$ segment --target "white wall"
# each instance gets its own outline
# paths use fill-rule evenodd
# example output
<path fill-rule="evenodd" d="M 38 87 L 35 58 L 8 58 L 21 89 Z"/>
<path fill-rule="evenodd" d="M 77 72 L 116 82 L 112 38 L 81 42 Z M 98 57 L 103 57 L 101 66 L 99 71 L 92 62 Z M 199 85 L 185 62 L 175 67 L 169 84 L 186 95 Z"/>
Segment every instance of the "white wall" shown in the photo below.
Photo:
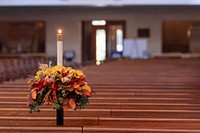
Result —
<path fill-rule="evenodd" d="M 138 28 L 150 28 L 150 34 L 148 49 L 149 53 L 161 52 L 162 44 L 162 20 L 200 20 L 200 12 L 199 7 L 135 7 L 119 8 L 121 7 L 116 8 L 112 7 L 113 8 L 89 8 L 67 7 L 28 7 L 18 8 L 20 7 L 9 8 L 3 7 L 5 8 L 0 8 L 0 21 L 20 21 L 31 20 L 35 21 L 37 20 L 41 20 L 46 22 L 46 51 L 47 55 L 54 56 L 56 55 L 56 33 L 58 28 L 62 28 L 64 32 L 64 50 L 71 49 L 75 50 L 76 54 L 76 59 L 74 60 L 81 63 L 81 21 L 88 20 L 96 19 L 117 20 L 125 20 L 127 25 L 126 26 L 126 32 L 127 38 L 136 38 L 136 33 Z"/>

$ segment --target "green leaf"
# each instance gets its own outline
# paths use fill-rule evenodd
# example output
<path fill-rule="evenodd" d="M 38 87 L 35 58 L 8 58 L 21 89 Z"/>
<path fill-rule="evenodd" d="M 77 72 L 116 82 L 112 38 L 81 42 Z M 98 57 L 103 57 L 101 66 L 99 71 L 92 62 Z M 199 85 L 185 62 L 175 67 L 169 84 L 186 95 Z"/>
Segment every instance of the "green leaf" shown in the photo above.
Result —
<path fill-rule="evenodd" d="M 28 112 L 31 113 L 32 113 L 32 111 L 36 112 L 40 112 L 40 111 L 37 105 L 33 103 L 34 104 L 29 104 L 30 111 Z"/>
<path fill-rule="evenodd" d="M 59 103 L 61 103 L 62 104 L 64 100 L 62 97 L 59 97 L 58 99 Z"/>
<path fill-rule="evenodd" d="M 58 103 L 54 103 L 53 105 L 52 103 L 52 107 L 55 109 L 59 109 L 61 107 Z"/>

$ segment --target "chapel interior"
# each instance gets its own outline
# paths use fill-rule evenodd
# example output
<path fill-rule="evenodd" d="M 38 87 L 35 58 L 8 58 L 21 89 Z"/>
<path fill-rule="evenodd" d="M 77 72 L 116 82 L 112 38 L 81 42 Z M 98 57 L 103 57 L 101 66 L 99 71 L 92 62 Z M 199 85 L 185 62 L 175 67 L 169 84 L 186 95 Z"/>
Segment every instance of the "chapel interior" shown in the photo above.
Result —
<path fill-rule="evenodd" d="M 113 0 L 92 1 L 72 0 L 56 0 L 48 1 L 42 0 L 28 1 L 24 0 L 18 1 L 4 0 L 0 2 L 0 132 L 3 133 L 35 132 L 48 133 L 68 132 L 73 133 L 188 133 L 196 133 L 200 132 L 200 2 L 197 0 L 189 1 L 185 0 L 181 1 L 177 0 L 170 2 L 166 0 L 159 2 L 155 0 L 151 1 Z M 58 54 L 62 56 L 64 66 L 80 70 L 85 73 L 87 82 L 94 92 L 89 99 L 89 103 L 82 110 L 75 110 L 69 109 L 64 112 L 64 124 L 60 126 L 56 125 L 56 112 L 48 103 L 40 107 L 40 111 L 30 113 L 27 103 L 30 91 L 30 87 L 28 83 L 29 79 L 35 75 L 39 69 L 39 64 L 50 64 L 53 66 L 58 64 Z M 58 29 L 62 29 L 62 38 L 63 46 L 61 50 L 63 55 L 58 52 L 58 41 L 57 39 Z"/>

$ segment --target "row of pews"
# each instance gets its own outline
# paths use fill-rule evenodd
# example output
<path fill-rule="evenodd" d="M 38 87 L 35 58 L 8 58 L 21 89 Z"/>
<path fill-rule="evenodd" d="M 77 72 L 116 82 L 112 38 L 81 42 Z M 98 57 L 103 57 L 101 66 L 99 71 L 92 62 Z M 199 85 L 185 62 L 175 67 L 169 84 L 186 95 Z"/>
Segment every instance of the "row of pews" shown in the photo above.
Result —
<path fill-rule="evenodd" d="M 4 81 L 17 80 L 15 79 L 26 78 L 28 75 L 33 74 L 39 69 L 38 68 L 39 63 L 49 63 L 47 62 L 52 61 L 55 65 L 55 58 L 53 57 L 22 57 L 20 58 L 1 58 L 0 61 L 0 83 Z"/>
<path fill-rule="evenodd" d="M 64 113 L 65 119 L 64 126 L 56 126 L 56 113 L 49 104 L 41 107 L 41 112 L 30 113 L 26 103 L 29 90 L 27 83 L 27 79 L 19 79 L 12 81 L 4 81 L 0 86 L 0 132 L 4 133 L 13 132 L 11 133 L 24 132 L 28 132 L 32 133 L 36 132 L 51 133 L 65 132 L 70 133 L 149 133 L 200 133 L 200 60 L 198 59 L 187 60 L 179 59 L 154 59 L 150 60 L 120 60 L 107 62 L 99 66 L 94 65 L 90 65 L 80 68 L 86 73 L 88 82 L 95 92 L 90 99 L 90 103 L 82 110 L 75 111 L 69 110 Z"/>

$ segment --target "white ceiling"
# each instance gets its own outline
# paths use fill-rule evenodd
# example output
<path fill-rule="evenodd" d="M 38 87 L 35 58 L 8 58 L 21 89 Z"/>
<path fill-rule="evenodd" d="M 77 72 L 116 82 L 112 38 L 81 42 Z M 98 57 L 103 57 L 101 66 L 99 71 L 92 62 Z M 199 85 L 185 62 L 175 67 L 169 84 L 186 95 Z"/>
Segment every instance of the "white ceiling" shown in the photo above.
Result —
<path fill-rule="evenodd" d="M 200 0 L 0 0 L 0 6 L 90 6 L 99 7 L 104 6 L 125 6 L 144 5 L 200 5 Z"/>

